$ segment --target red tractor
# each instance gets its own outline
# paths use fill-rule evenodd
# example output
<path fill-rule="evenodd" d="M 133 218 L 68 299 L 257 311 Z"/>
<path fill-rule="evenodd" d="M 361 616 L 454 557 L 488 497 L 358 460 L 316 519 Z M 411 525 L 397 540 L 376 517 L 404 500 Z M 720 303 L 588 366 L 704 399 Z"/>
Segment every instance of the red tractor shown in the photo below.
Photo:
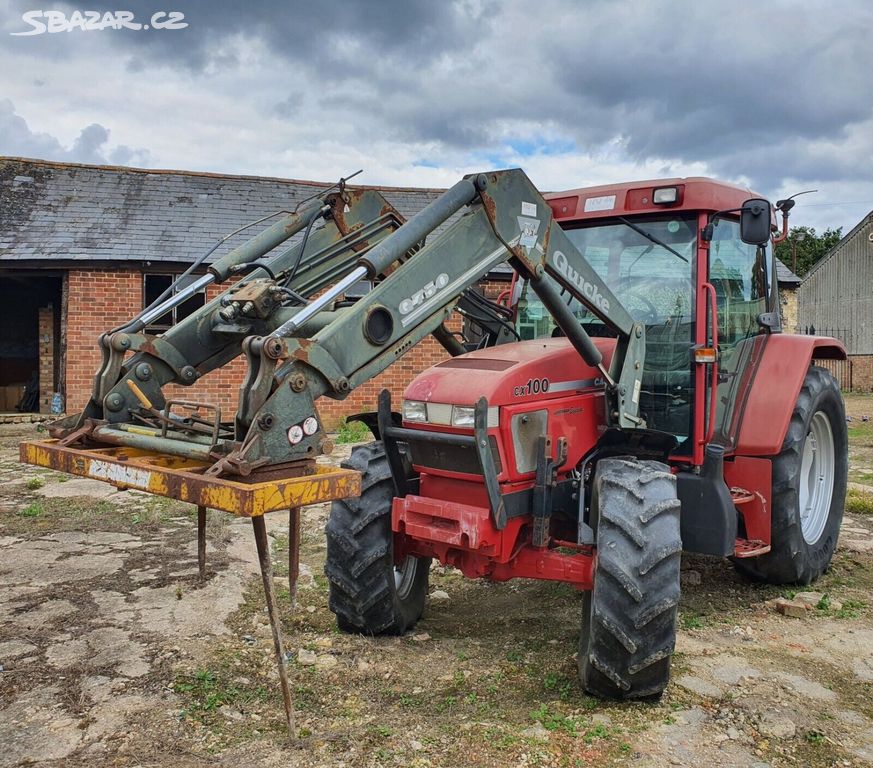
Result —
<path fill-rule="evenodd" d="M 557 223 L 602 283 L 595 283 L 559 250 L 548 271 L 565 283 L 554 291 L 534 291 L 529 278 L 515 281 L 509 302 L 512 341 L 462 353 L 424 372 L 407 387 L 397 413 L 383 391 L 378 414 L 365 417 L 378 441 L 355 449 L 346 466 L 362 473 L 362 496 L 334 502 L 327 528 L 330 605 L 342 630 L 375 634 L 405 632 L 423 615 L 431 560 L 456 567 L 467 576 L 502 581 L 517 577 L 564 581 L 584 591 L 577 666 L 583 686 L 591 694 L 620 699 L 659 696 L 668 682 L 680 593 L 681 550 L 728 557 L 743 575 L 773 584 L 808 584 L 826 571 L 834 552 L 843 511 L 847 470 L 847 435 L 843 403 L 836 381 L 816 360 L 845 357 L 844 347 L 836 339 L 782 334 L 778 288 L 770 240 L 775 228 L 770 206 L 739 187 L 703 178 L 684 178 L 581 189 L 544 196 Z M 633 338 L 610 321 L 616 307 L 603 299 L 603 284 L 644 330 L 645 356 L 631 385 L 615 381 L 618 360 L 633 354 Z M 603 363 L 584 358 L 568 330 L 574 323 L 589 335 Z M 636 406 L 635 414 L 618 412 L 623 400 Z M 785 226 L 792 203 L 780 200 Z"/>
<path fill-rule="evenodd" d="M 206 506 L 252 517 L 289 723 L 292 709 L 273 591 L 264 513 L 291 509 L 291 593 L 295 583 L 301 506 L 335 499 L 327 528 L 330 604 L 343 630 L 373 634 L 403 633 L 423 612 L 433 558 L 473 576 L 499 581 L 519 577 L 566 581 L 584 592 L 578 663 L 583 686 L 592 693 L 617 699 L 658 696 L 668 682 L 680 592 L 681 550 L 727 557 L 747 576 L 772 583 L 809 583 L 825 571 L 834 553 L 843 509 L 847 469 L 847 431 L 839 388 L 818 360 L 846 356 L 835 339 L 783 334 L 772 242 L 776 228 L 773 206 L 738 187 L 696 177 L 583 189 L 543 197 L 521 170 L 511 169 L 467 176 L 407 221 L 375 190 L 346 188 L 345 180 L 298 204 L 261 233 L 207 265 L 215 246 L 192 264 L 177 284 L 122 326 L 100 335 L 102 362 L 86 409 L 50 425 L 51 440 L 22 444 L 23 460 L 195 503 L 198 507 L 199 559 L 204 566 Z M 345 469 L 329 469 L 314 459 L 332 448 L 315 402 L 324 396 L 339 400 L 392 364 L 430 334 L 452 355 L 410 384 L 396 410 L 384 391 L 376 413 L 360 415 L 377 440 L 354 451 Z M 234 420 L 226 421 L 217 406 L 165 397 L 165 385 L 188 386 L 241 354 L 248 364 Z M 144 330 L 195 292 L 238 276 L 226 291 L 158 337 Z M 503 305 L 487 301 L 472 288 L 497 265 L 507 261 L 518 276 Z M 470 321 L 460 340 L 444 323 L 456 308 Z M 791 199 L 776 203 L 785 237 Z"/>

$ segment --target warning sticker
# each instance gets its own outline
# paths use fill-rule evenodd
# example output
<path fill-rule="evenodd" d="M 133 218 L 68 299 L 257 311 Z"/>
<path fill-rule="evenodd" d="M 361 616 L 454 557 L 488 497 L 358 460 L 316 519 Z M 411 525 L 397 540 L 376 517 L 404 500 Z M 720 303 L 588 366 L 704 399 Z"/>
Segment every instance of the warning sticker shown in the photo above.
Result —
<path fill-rule="evenodd" d="M 518 216 L 517 220 L 520 232 L 519 242 L 524 247 L 529 249 L 535 246 L 537 241 L 537 235 L 540 225 L 540 220 Z"/>
<path fill-rule="evenodd" d="M 88 475 L 93 478 L 125 486 L 131 486 L 136 488 L 149 489 L 152 473 L 146 470 L 111 463 L 93 459 L 88 466 Z"/>
<path fill-rule="evenodd" d="M 521 212 L 522 216 L 529 217 L 536 217 L 537 213 L 537 207 L 535 203 L 525 202 L 521 202 Z"/>

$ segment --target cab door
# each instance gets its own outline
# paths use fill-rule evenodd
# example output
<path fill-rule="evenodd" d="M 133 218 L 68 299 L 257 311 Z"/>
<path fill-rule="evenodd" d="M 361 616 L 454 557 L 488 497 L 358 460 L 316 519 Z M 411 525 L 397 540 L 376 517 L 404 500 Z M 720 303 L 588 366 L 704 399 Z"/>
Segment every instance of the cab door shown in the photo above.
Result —
<path fill-rule="evenodd" d="M 707 377 L 707 403 L 703 442 L 714 442 L 724 446 L 729 453 L 734 448 L 743 409 L 765 345 L 771 329 L 760 322 L 760 318 L 773 310 L 778 303 L 770 244 L 762 248 L 742 242 L 739 220 L 719 219 L 707 251 L 707 285 L 704 293 L 709 294 L 711 323 L 711 305 L 715 305 L 718 354 L 717 375 Z M 712 386 L 717 390 L 712 398 Z"/>

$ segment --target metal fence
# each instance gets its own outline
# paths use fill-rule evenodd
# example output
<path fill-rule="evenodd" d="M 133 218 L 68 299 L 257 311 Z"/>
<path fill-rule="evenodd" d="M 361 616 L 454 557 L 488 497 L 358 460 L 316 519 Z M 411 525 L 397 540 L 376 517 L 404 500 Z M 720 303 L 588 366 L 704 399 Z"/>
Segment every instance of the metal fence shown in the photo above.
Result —
<path fill-rule="evenodd" d="M 850 391 L 853 389 L 853 360 L 851 358 L 844 360 L 836 360 L 826 359 L 814 361 L 816 365 L 826 368 L 832 374 L 839 384 L 841 390 Z"/>

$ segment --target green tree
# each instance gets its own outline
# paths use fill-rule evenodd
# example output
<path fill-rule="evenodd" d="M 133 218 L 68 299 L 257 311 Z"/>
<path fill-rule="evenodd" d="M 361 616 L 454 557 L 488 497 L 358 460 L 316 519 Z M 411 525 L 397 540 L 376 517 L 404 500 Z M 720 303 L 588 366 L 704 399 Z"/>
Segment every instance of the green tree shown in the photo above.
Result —
<path fill-rule="evenodd" d="M 813 227 L 804 226 L 790 227 L 788 238 L 775 247 L 775 254 L 788 268 L 793 268 L 794 252 L 796 250 L 796 266 L 795 273 L 800 277 L 806 275 L 824 255 L 842 239 L 842 227 L 828 228 L 820 236 Z"/>

